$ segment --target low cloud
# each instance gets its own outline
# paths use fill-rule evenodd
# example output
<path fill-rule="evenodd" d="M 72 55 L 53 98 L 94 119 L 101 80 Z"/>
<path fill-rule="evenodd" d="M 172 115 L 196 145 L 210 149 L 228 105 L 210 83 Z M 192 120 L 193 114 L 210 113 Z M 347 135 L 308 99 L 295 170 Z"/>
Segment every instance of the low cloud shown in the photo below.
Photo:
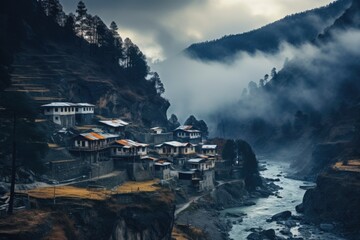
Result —
<path fill-rule="evenodd" d="M 237 102 L 240 101 L 243 88 L 248 86 L 249 81 L 257 82 L 275 66 L 279 71 L 285 63 L 287 71 L 293 71 L 298 74 L 291 81 L 295 81 L 294 88 L 290 87 L 283 93 L 295 106 L 298 102 L 301 106 L 309 105 L 315 111 L 320 111 L 330 103 L 336 96 L 343 81 L 354 77 L 354 69 L 358 64 L 360 56 L 360 50 L 358 46 L 360 39 L 360 30 L 351 30 L 344 32 L 338 32 L 334 40 L 318 47 L 311 44 L 306 44 L 298 48 L 284 44 L 278 54 L 270 55 L 258 52 L 254 55 L 239 54 L 236 61 L 230 65 L 218 63 L 206 63 L 193 60 L 180 55 L 155 67 L 166 87 L 166 96 L 172 104 L 170 111 L 178 115 L 181 120 L 192 114 L 207 121 L 215 128 L 216 122 L 212 122 L 227 116 L 235 118 L 261 117 L 269 121 L 275 121 L 283 111 L 282 106 L 274 106 L 276 95 L 264 93 L 257 95 L 249 100 L 239 108 Z"/>
<path fill-rule="evenodd" d="M 108 24 L 114 20 L 118 23 L 120 35 L 123 37 L 130 37 L 144 52 L 152 61 L 158 59 L 162 60 L 174 56 L 193 43 L 219 38 L 225 35 L 240 33 L 254 29 L 279 19 L 287 15 L 325 5 L 333 0 L 304 0 L 300 1 L 288 0 L 211 0 L 118 0 L 84 0 L 90 14 L 98 15 Z M 61 0 L 66 12 L 75 12 L 76 7 L 78 0 Z"/>

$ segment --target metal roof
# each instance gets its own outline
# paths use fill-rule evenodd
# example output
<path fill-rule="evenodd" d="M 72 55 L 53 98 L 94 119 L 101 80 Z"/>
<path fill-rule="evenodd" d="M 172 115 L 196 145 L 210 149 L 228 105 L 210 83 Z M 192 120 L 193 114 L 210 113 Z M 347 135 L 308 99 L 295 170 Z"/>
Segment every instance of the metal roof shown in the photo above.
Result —
<path fill-rule="evenodd" d="M 132 140 L 128 139 L 123 139 L 115 141 L 115 143 L 119 144 L 125 147 L 125 148 L 140 147 L 147 147 L 148 145 L 148 144 L 136 142 Z"/>
<path fill-rule="evenodd" d="M 164 166 L 171 165 L 171 163 L 167 162 L 161 162 L 163 163 L 159 162 L 155 162 L 154 165 L 160 166 Z"/>
<path fill-rule="evenodd" d="M 173 131 L 178 131 L 178 130 L 187 132 L 194 133 L 200 132 L 199 130 L 191 129 L 194 127 L 191 125 L 182 125 L 184 126 L 180 126 Z"/>
<path fill-rule="evenodd" d="M 202 149 L 216 149 L 217 147 L 217 145 L 204 145 L 203 144 Z"/>
<path fill-rule="evenodd" d="M 85 106 L 94 107 L 95 105 L 87 103 L 79 103 L 63 102 L 54 102 L 40 106 L 43 107 L 68 107 Z"/>
<path fill-rule="evenodd" d="M 161 146 L 166 145 L 174 147 L 184 147 L 189 146 L 187 145 L 193 146 L 192 144 L 188 143 L 183 143 L 176 141 L 168 141 L 170 142 L 165 142 L 161 144 L 154 146 L 157 147 L 163 147 Z"/>
<path fill-rule="evenodd" d="M 196 163 L 205 162 L 206 160 L 207 159 L 197 158 L 195 159 L 190 159 L 189 158 L 188 163 Z"/>
<path fill-rule="evenodd" d="M 83 133 L 79 135 L 87 139 L 92 141 L 97 140 L 102 140 L 106 139 L 119 137 L 119 135 L 109 134 L 101 133 L 92 132 L 88 133 Z"/>
<path fill-rule="evenodd" d="M 112 127 L 121 127 L 126 126 L 130 123 L 128 123 L 120 119 L 116 119 L 112 120 L 105 120 L 99 121 L 99 122 Z"/>

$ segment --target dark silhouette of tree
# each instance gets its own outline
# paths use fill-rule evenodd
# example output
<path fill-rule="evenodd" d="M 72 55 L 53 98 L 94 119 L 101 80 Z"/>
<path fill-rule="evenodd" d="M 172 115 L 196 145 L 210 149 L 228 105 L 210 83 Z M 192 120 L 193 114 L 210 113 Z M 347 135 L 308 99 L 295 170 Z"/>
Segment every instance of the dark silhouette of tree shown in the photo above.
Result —
<path fill-rule="evenodd" d="M 270 75 L 272 79 L 275 79 L 277 75 L 277 72 L 275 67 L 273 68 L 272 69 Z"/>
<path fill-rule="evenodd" d="M 249 190 L 255 190 L 256 187 L 262 185 L 262 181 L 258 171 L 258 163 L 256 159 L 255 153 L 253 151 L 251 147 L 246 141 L 240 139 L 235 142 L 238 158 L 242 160 L 243 166 L 243 174 L 245 182 L 246 188 Z"/>
<path fill-rule="evenodd" d="M 174 114 L 172 114 L 169 119 L 168 121 L 169 123 L 169 129 L 172 130 L 173 130 L 180 126 L 180 124 L 176 115 Z"/>
<path fill-rule="evenodd" d="M 75 26 L 76 32 L 78 36 L 83 37 L 85 36 L 87 31 L 89 27 L 88 25 L 88 21 L 87 16 L 88 18 L 86 6 L 83 1 L 79 1 L 78 5 L 77 6 L 76 13 L 77 13 Z"/>
<path fill-rule="evenodd" d="M 157 94 L 161 95 L 162 94 L 166 91 L 165 90 L 163 83 L 162 83 L 160 78 L 157 72 L 153 72 L 149 74 L 153 75 L 152 76 L 149 80 L 154 86 L 156 90 Z"/>
<path fill-rule="evenodd" d="M 191 115 L 185 122 L 184 125 L 190 125 L 194 128 L 202 132 L 202 136 L 206 138 L 207 138 L 209 133 L 208 130 L 207 124 L 202 120 L 198 120 L 194 117 L 196 116 Z"/>
<path fill-rule="evenodd" d="M 221 152 L 222 158 L 223 160 L 227 161 L 228 166 L 229 165 L 232 165 L 234 160 L 236 157 L 236 150 L 235 141 L 230 139 L 231 140 L 227 140 L 224 146 L 222 153 Z"/>
<path fill-rule="evenodd" d="M 74 14 L 69 14 L 66 18 L 66 19 L 65 23 L 64 28 L 69 35 L 73 35 L 75 32 L 75 18 Z"/>
<path fill-rule="evenodd" d="M 135 44 L 128 38 L 126 38 L 124 42 L 125 52 L 125 66 L 130 77 L 137 79 L 145 78 L 148 75 L 149 71 L 149 67 L 147 64 L 146 58 L 145 56 Z"/>

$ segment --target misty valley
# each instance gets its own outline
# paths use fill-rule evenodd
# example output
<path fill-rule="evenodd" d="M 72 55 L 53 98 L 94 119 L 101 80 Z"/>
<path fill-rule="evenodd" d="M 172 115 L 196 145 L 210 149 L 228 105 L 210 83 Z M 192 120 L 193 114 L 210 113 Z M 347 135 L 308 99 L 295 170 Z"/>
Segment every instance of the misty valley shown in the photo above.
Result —
<path fill-rule="evenodd" d="M 156 0 L 152 1 L 40 0 L 3 0 L 0 4 L 0 240 L 52 239 L 164 240 L 360 240 L 360 0 L 306 0 L 295 2 L 289 0 L 179 1 Z"/>

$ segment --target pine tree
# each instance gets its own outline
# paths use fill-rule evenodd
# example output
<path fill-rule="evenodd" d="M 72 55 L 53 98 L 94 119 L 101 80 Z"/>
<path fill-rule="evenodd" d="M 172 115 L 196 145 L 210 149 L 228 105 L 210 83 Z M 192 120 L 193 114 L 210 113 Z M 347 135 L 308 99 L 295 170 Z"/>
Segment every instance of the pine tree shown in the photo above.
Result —
<path fill-rule="evenodd" d="M 88 31 L 89 25 L 88 27 L 87 10 L 85 5 L 83 1 L 79 1 L 76 12 L 77 14 L 76 18 L 76 22 L 75 27 L 77 35 L 81 36 L 79 37 L 84 37 L 86 34 L 87 29 Z"/>

